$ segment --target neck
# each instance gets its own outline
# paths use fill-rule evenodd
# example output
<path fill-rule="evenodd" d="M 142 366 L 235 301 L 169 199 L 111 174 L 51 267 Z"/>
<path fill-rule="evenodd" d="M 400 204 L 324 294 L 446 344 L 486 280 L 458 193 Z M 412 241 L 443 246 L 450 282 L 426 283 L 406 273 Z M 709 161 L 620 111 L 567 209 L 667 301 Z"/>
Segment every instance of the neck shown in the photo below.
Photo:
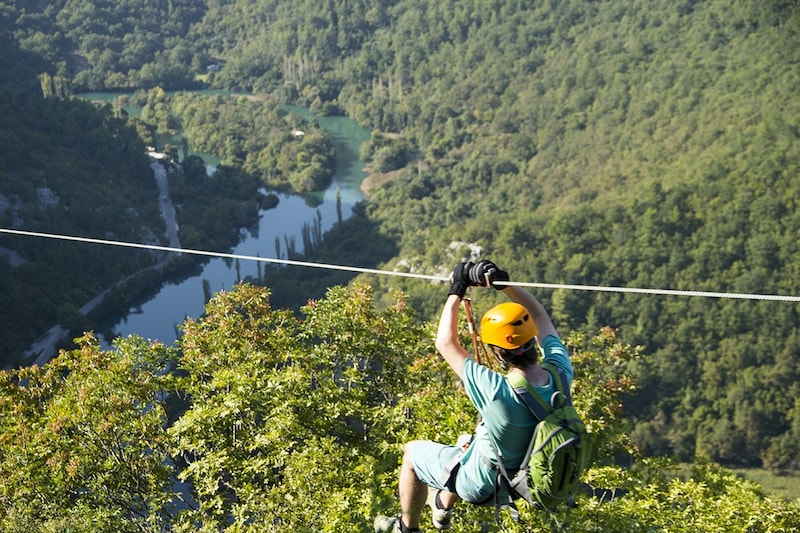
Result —
<path fill-rule="evenodd" d="M 543 386 L 548 384 L 550 379 L 549 374 L 538 364 L 534 364 L 525 369 L 514 367 L 510 371 L 516 372 L 524 376 L 531 385 L 538 386 Z"/>

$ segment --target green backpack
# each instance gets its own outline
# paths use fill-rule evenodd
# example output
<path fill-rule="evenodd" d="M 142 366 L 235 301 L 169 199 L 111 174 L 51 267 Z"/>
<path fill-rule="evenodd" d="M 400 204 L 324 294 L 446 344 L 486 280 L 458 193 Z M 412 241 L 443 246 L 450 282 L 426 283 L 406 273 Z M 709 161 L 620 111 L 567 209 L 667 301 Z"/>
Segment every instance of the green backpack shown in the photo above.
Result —
<path fill-rule="evenodd" d="M 534 506 L 544 510 L 555 511 L 559 504 L 567 502 L 573 497 L 580 481 L 580 477 L 587 466 L 589 455 L 589 442 L 585 426 L 573 406 L 566 377 L 560 369 L 548 363 L 541 366 L 551 374 L 556 390 L 547 403 L 522 375 L 512 373 L 506 376 L 511 385 L 539 422 L 535 427 L 529 446 L 519 469 L 514 476 L 510 478 L 501 462 L 500 486 L 506 490 L 512 499 L 523 498 Z"/>

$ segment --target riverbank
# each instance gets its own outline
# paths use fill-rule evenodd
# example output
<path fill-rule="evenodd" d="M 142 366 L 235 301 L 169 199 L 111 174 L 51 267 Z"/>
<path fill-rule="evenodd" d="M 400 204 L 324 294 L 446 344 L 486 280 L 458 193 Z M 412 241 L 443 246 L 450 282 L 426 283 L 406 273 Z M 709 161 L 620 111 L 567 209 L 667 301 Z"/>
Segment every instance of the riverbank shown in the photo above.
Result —
<path fill-rule="evenodd" d="M 159 188 L 159 204 L 161 215 L 166 225 L 166 234 L 171 248 L 180 248 L 180 242 L 178 236 L 178 227 L 175 209 L 169 195 L 169 187 L 166 169 L 164 165 L 168 164 L 161 154 L 149 153 L 151 161 L 150 165 Z M 33 364 L 42 366 L 56 355 L 58 345 L 65 340 L 68 330 L 60 325 L 56 325 L 39 338 L 23 355 L 25 361 L 33 359 Z M 126 277 L 93 298 L 78 310 L 86 316 L 100 304 L 112 289 L 123 285 L 142 272 L 140 272 Z M 159 261 L 143 271 L 147 271 L 162 268 L 171 260 L 173 256 L 167 255 Z"/>
<path fill-rule="evenodd" d="M 304 195 L 277 193 L 278 205 L 260 209 L 258 225 L 239 227 L 238 241 L 231 253 L 241 256 L 287 258 L 293 254 L 304 254 L 305 235 L 320 236 L 351 216 L 355 205 L 366 198 L 359 186 L 367 175 L 359 156 L 361 144 L 370 138 L 370 132 L 351 119 L 341 116 L 316 117 L 306 109 L 287 106 L 287 110 L 306 114 L 316 120 L 332 137 L 336 150 L 336 171 L 331 185 L 326 190 Z M 135 289 L 122 288 L 127 298 L 134 294 L 140 297 L 130 304 L 137 310 L 121 309 L 116 305 L 106 312 L 103 300 L 88 302 L 80 312 L 105 315 L 92 320 L 102 320 L 102 334 L 97 336 L 103 347 L 109 346 L 114 337 L 134 335 L 172 345 L 180 335 L 180 327 L 187 318 L 201 316 L 208 299 L 220 290 L 227 290 L 242 281 L 275 285 L 281 281 L 266 281 L 264 274 L 265 268 L 261 262 L 212 258 L 194 264 L 176 276 L 149 274 L 145 290 L 138 283 Z M 35 360 L 40 366 L 56 354 L 60 342 L 63 347 L 69 332 L 55 326 L 35 342 L 26 353 L 25 362 Z M 160 189 L 158 205 L 162 215 L 174 220 L 173 204 L 164 200 L 170 198 L 163 166 L 154 174 Z M 292 293 L 293 301 L 299 299 L 305 301 L 307 288 L 302 282 L 292 282 L 282 291 Z M 177 248 L 178 223 L 166 222 L 171 246 Z"/>

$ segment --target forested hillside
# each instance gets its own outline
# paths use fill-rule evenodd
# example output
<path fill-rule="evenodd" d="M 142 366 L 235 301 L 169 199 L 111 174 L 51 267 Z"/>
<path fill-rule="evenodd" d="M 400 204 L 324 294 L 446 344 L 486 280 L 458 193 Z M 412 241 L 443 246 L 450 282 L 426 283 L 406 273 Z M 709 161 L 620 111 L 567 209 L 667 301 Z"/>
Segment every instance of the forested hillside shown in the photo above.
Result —
<path fill-rule="evenodd" d="M 451 266 L 447 250 L 452 241 L 474 242 L 520 281 L 800 295 L 799 204 L 800 189 L 799 11 L 797 1 L 695 0 L 661 3 L 635 1 L 435 1 L 276 0 L 176 2 L 147 8 L 133 0 L 107 4 L 76 0 L 31 6 L 24 2 L 2 2 L 22 49 L 50 60 L 50 75 L 68 77 L 76 89 L 207 82 L 216 87 L 253 91 L 320 110 L 343 111 L 384 135 L 375 151 L 398 172 L 372 192 L 364 214 L 400 252 L 387 266 L 442 274 Z M 646 355 L 634 365 L 640 391 L 626 403 L 635 439 L 645 452 L 687 459 L 697 454 L 730 463 L 764 464 L 777 469 L 796 469 L 800 452 L 800 320 L 796 303 L 558 291 L 542 293 L 561 329 L 593 332 L 606 324 L 618 329 L 624 341 L 645 346 Z M 412 304 L 425 318 L 435 314 L 440 298 L 435 286 L 403 282 Z M 400 280 L 369 278 L 379 296 Z"/>
<path fill-rule="evenodd" d="M 0 0 L 0 108 L 2 225 L 141 241 L 159 234 L 152 184 L 141 140 L 178 115 L 197 133 L 237 115 L 266 125 L 277 118 L 241 102 L 219 103 L 224 119 L 194 97 L 175 100 L 176 116 L 164 116 L 163 90 L 209 85 L 332 113 L 347 113 L 375 130 L 363 152 L 382 173 L 348 225 L 335 228 L 311 258 L 362 263 L 393 254 L 383 267 L 443 275 L 473 242 L 519 281 L 799 295 L 800 119 L 798 83 L 800 13 L 796 1 L 688 0 L 666 3 L 626 1 L 208 0 L 200 1 Z M 396 473 L 403 442 L 414 437 L 450 441 L 474 424 L 474 414 L 431 345 L 431 330 L 444 293 L 440 285 L 363 275 L 359 283 L 332 289 L 295 312 L 271 307 L 273 291 L 244 285 L 210 300 L 204 316 L 188 320 L 177 349 L 131 337 L 103 352 L 91 335 L 44 367 L 0 372 L 0 521 L 4 530 L 157 531 L 234 530 L 367 531 L 373 515 L 396 510 Z M 800 307 L 789 302 L 540 290 L 576 362 L 575 399 L 598 451 L 584 482 L 600 493 L 579 495 L 578 508 L 557 516 L 573 531 L 784 531 L 798 528 L 798 505 L 768 498 L 760 488 L 701 460 L 685 475 L 665 461 L 643 458 L 639 453 L 795 470 L 800 452 Z M 54 310 L 58 292 L 76 302 L 121 276 L 132 256 L 65 243 L 45 246 L 2 237 L 3 342 L 22 344 L 24 317 L 37 316 L 30 328 L 83 319 L 70 304 Z M 170 181 L 187 202 L 189 245 L 208 238 L 219 248 L 249 217 L 258 164 L 289 164 L 301 151 L 284 154 L 264 139 L 225 143 L 211 133 L 195 137 L 231 154 L 232 165 L 214 180 L 190 157 Z M 147 93 L 153 121 L 124 123 L 118 112 L 69 99 L 75 90 L 156 88 Z M 304 303 L 322 276 L 287 273 L 273 292 Z M 494 528 L 490 507 L 458 506 L 454 531 Z M 495 290 L 474 294 L 477 313 L 498 300 Z M 545 516 L 522 506 L 529 527 L 546 528 Z M 232 146 L 258 146 L 265 157 L 256 160 Z M 622 457 L 633 460 L 631 469 L 616 466 Z"/>
<path fill-rule="evenodd" d="M 109 106 L 101 109 L 80 99 L 45 98 L 36 90 L 0 90 L 0 223 L 2 228 L 155 245 L 166 245 L 164 221 L 159 210 L 159 194 L 143 140 L 125 119 L 113 116 Z M 163 263 L 164 254 L 3 234 L 0 240 L 0 276 L 4 302 L 0 309 L 0 361 L 3 367 L 27 363 L 22 354 L 41 335 L 57 324 L 69 333 L 62 343 L 69 347 L 71 339 L 85 331 L 101 329 L 110 317 L 123 313 L 143 292 L 158 289 L 167 273 L 177 273 L 191 265 L 191 258 Z M 213 179 L 201 160 L 198 167 L 194 157 L 179 166 L 167 164 L 172 199 L 176 204 L 182 242 L 187 247 L 225 249 L 239 241 L 239 229 L 257 221 L 259 205 L 265 197 L 255 194 L 260 184 L 255 177 L 238 169 L 221 166 Z M 79 309 L 109 288 L 115 289 L 89 314 Z M 134 273 L 141 274 L 122 287 L 117 283 Z M 158 263 L 163 270 L 145 272 Z"/>
<path fill-rule="evenodd" d="M 158 85 L 185 88 L 194 82 L 191 68 L 199 69 L 204 58 L 189 47 L 186 40 L 182 39 L 192 22 L 196 22 L 205 11 L 204 3 L 190 0 L 171 0 L 167 2 L 151 2 L 144 0 L 127 0 L 119 2 L 76 0 L 36 1 L 22 0 L 4 0 L 1 4 L 6 18 L 14 24 L 13 34 L 22 49 L 42 58 L 50 64 L 50 74 L 73 82 L 78 86 L 89 89 L 110 88 L 123 88 Z"/>
<path fill-rule="evenodd" d="M 160 244 L 164 230 L 155 202 L 157 192 L 142 140 L 120 120 L 111 118 L 87 103 L 42 98 L 38 93 L 38 82 L 34 78 L 15 87 L 0 87 L 0 222 L 1 227 Z M 0 283 L 4 302 L 0 308 L 0 361 L 4 365 L 17 363 L 19 355 L 38 336 L 57 323 L 78 331 L 92 326 L 77 309 L 123 277 L 154 263 L 157 258 L 148 253 L 126 253 L 122 250 L 54 242 L 44 244 L 41 240 L 3 235 L 0 241 Z M 14 48 L 4 49 L 4 57 L 14 56 Z"/>
<path fill-rule="evenodd" d="M 10 36 L 13 20 L 0 16 L 0 40 L 5 44 L 0 64 L 4 77 L 0 78 L 0 227 L 18 230 L 162 245 L 166 244 L 164 223 L 158 208 L 158 192 L 143 138 L 119 115 L 84 101 L 69 98 L 69 84 L 62 78 L 48 74 L 48 59 L 20 50 Z M 63 344 L 70 346 L 71 337 L 102 326 L 109 313 L 120 313 L 144 290 L 159 287 L 163 273 L 151 272 L 124 287 L 115 285 L 132 274 L 143 272 L 164 258 L 163 254 L 86 244 L 70 243 L 4 234 L 0 238 L 0 287 L 4 299 L 0 311 L 0 364 L 3 368 L 26 363 L 23 354 L 35 339 L 57 324 L 69 333 Z M 204 167 L 189 181 L 179 168 L 172 168 L 171 181 L 180 200 L 179 219 L 188 244 L 224 248 L 239 239 L 239 226 L 249 225 L 258 216 L 257 179 L 238 171 L 221 169 L 220 180 L 212 187 Z M 109 288 L 116 289 L 88 316 L 80 308 Z M 178 271 L 181 264 L 170 266 Z"/>
<path fill-rule="evenodd" d="M 400 247 L 398 261 L 423 271 L 442 272 L 446 248 L 452 240 L 476 242 L 522 281 L 800 295 L 798 264 L 800 132 L 798 125 L 798 12 L 796 2 L 689 1 L 657 5 L 634 2 L 384 2 L 368 5 L 351 2 L 291 2 L 240 2 L 215 8 L 191 31 L 215 37 L 216 55 L 231 58 L 215 82 L 277 93 L 320 108 L 327 99 L 376 130 L 399 133 L 424 164 L 414 162 L 373 193 L 367 212 Z M 607 324 L 620 329 L 623 338 L 646 347 L 650 356 L 639 363 L 640 394 L 629 403 L 636 439 L 647 452 L 689 458 L 697 454 L 732 463 L 764 463 L 775 468 L 796 468 L 800 433 L 798 305 L 790 303 L 620 295 L 565 291 L 545 294 L 563 328 L 590 331 Z M 437 309 L 429 286 L 413 285 L 411 303 L 427 314 Z M 235 45 L 221 44 L 220 35 L 235 36 Z"/>

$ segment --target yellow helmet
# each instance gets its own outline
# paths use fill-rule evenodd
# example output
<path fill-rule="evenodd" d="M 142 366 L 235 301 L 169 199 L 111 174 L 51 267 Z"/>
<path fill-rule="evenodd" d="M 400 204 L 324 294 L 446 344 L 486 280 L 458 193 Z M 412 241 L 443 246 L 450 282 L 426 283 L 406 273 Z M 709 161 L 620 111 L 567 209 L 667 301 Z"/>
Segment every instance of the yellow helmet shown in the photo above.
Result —
<path fill-rule="evenodd" d="M 493 307 L 484 314 L 481 320 L 480 330 L 481 338 L 486 344 L 495 345 L 508 350 L 514 350 L 529 343 L 538 333 L 538 329 L 529 312 L 524 306 L 514 302 L 504 302 Z"/>

